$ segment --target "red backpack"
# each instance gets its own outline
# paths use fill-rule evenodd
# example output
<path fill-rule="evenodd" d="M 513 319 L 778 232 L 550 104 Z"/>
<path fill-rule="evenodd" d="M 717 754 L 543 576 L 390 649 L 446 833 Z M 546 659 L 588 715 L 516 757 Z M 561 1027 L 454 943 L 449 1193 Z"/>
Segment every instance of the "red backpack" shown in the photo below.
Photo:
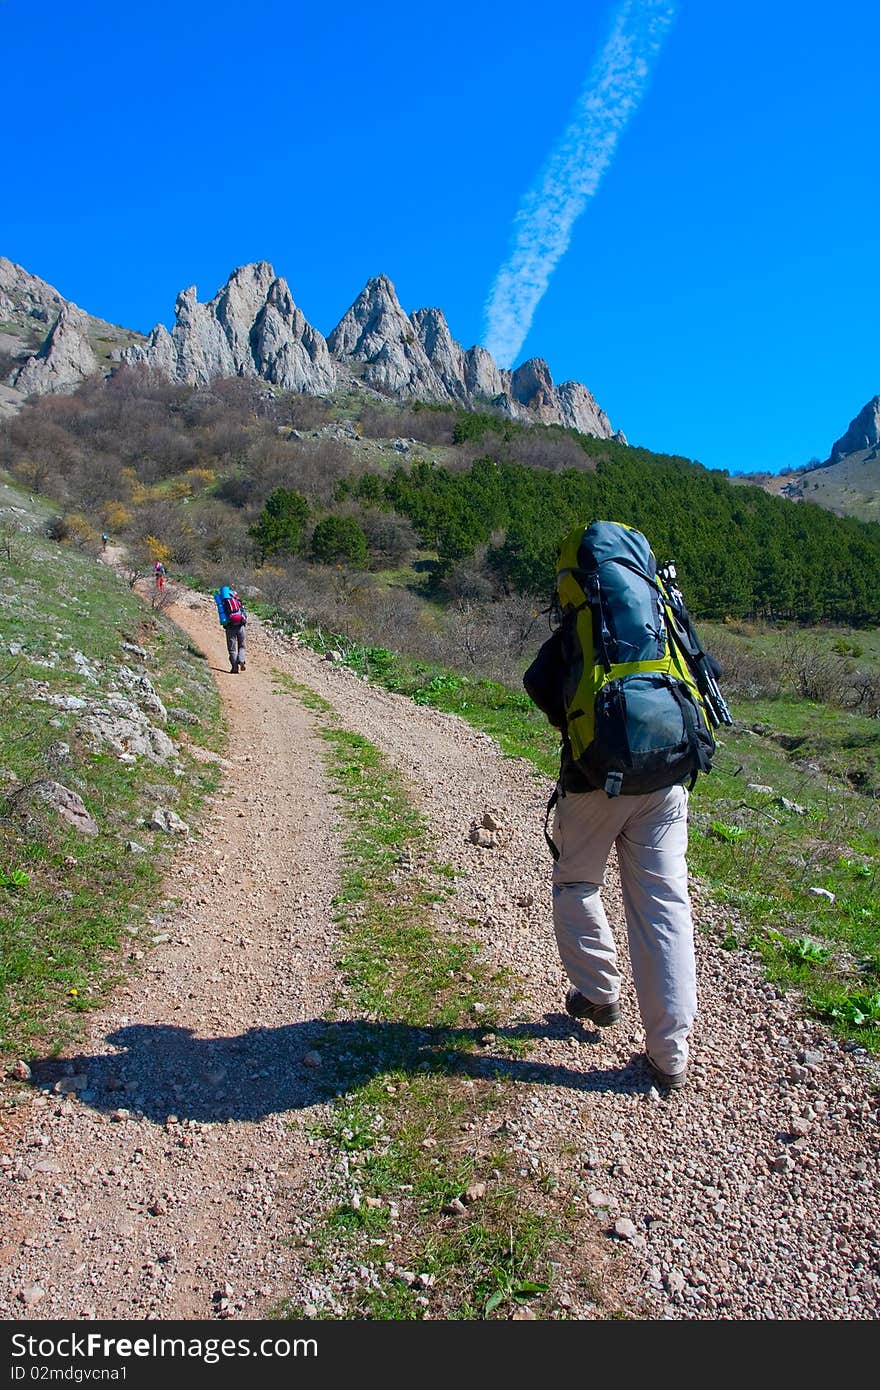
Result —
<path fill-rule="evenodd" d="M 240 626 L 245 620 L 245 614 L 240 600 L 237 594 L 233 593 L 223 599 L 224 607 L 228 623 L 233 626 Z"/>

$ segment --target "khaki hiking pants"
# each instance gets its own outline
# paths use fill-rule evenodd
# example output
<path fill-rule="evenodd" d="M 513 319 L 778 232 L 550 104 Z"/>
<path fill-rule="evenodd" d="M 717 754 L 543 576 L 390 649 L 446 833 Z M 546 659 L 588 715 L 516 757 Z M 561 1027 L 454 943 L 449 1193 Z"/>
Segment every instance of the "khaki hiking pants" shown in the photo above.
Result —
<path fill-rule="evenodd" d="M 559 796 L 553 838 L 561 853 L 553 872 L 553 920 L 561 962 L 572 984 L 592 1003 L 603 1004 L 619 999 L 621 984 L 615 941 L 599 894 L 612 846 L 616 846 L 633 978 L 649 1056 L 664 1072 L 679 1073 L 688 1064 L 688 1038 L 697 1010 L 695 954 L 686 862 L 688 790 L 681 784 L 652 793 L 609 798 L 603 790 Z"/>

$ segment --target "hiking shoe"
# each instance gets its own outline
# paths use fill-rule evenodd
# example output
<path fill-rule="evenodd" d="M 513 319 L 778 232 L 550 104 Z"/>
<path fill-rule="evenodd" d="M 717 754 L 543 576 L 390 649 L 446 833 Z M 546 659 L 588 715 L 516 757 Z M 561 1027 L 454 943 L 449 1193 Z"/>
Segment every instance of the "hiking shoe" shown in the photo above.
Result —
<path fill-rule="evenodd" d="M 588 1020 L 600 1028 L 609 1026 L 617 1022 L 620 1017 L 620 1005 L 618 1000 L 605 1004 L 593 1004 L 578 990 L 573 987 L 568 990 L 565 1001 L 565 1008 L 569 1015 L 578 1020 Z"/>
<path fill-rule="evenodd" d="M 675 1073 L 669 1073 L 659 1068 L 650 1056 L 646 1054 L 647 1065 L 653 1081 L 658 1087 L 669 1090 L 680 1089 L 686 1084 L 688 1073 L 687 1067 Z"/>
<path fill-rule="evenodd" d="M 246 670 L 246 661 L 241 661 L 238 669 L 242 672 Z"/>
<path fill-rule="evenodd" d="M 239 670 L 238 665 L 233 665 L 230 669 L 230 674 L 237 674 Z"/>

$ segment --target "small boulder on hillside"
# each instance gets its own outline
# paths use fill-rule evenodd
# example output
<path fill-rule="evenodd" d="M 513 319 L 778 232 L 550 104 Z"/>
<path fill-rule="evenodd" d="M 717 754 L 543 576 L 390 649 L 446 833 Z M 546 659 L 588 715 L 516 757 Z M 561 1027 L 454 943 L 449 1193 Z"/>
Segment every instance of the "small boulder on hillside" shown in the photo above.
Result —
<path fill-rule="evenodd" d="M 189 835 L 189 826 L 172 810 L 157 806 L 153 811 L 146 826 L 151 830 L 163 833 L 185 835 Z"/>
<path fill-rule="evenodd" d="M 78 794 L 57 781 L 46 779 L 31 786 L 28 790 L 29 799 L 41 802 L 48 807 L 80 833 L 92 837 L 97 836 L 99 832 L 98 825 L 89 813 L 82 799 Z"/>

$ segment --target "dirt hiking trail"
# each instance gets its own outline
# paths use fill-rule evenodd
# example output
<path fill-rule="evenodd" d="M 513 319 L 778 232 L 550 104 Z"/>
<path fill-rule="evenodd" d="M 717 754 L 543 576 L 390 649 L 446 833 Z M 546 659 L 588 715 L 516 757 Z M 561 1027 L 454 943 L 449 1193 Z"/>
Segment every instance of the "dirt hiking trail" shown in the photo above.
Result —
<path fill-rule="evenodd" d="M 344 1316 L 346 1291 L 374 1279 L 374 1270 L 331 1256 L 320 1270 L 310 1269 L 310 1233 L 347 1177 L 336 1151 L 314 1133 L 332 1103 L 333 1046 L 323 1022 L 340 982 L 334 908 L 344 811 L 328 788 L 315 716 L 277 680 L 282 673 L 329 701 L 339 725 L 374 743 L 405 779 L 430 828 L 434 857 L 456 869 L 454 897 L 436 911 L 435 929 L 472 935 L 487 963 L 511 967 L 521 987 L 510 1021 L 528 1022 L 536 1042 L 519 1074 L 506 1058 L 505 1111 L 494 1116 L 519 1154 L 523 1185 L 543 1174 L 571 1191 L 571 1250 L 589 1244 L 628 1316 L 673 1319 L 876 1319 L 880 1305 L 879 1067 L 871 1057 L 835 1043 L 765 982 L 753 957 L 715 946 L 724 915 L 694 883 L 700 1000 L 689 1086 L 669 1096 L 652 1088 L 641 1058 L 643 1038 L 628 974 L 620 1024 L 599 1034 L 566 1018 L 550 913 L 550 862 L 541 832 L 549 785 L 461 721 L 379 689 L 251 617 L 246 672 L 232 676 L 212 599 L 181 591 L 168 614 L 208 657 L 234 737 L 200 834 L 172 853 L 152 944 L 126 984 L 90 1020 L 78 1053 L 36 1066 L 32 1086 L 6 1081 L 19 1097 L 1 1136 L 0 1316 L 7 1319 L 260 1319 L 287 1297 L 317 1316 Z M 587 1319 L 608 1315 L 561 1268 L 554 1316 Z M 626 961 L 620 897 L 613 864 L 604 898 Z M 488 811 L 501 826 L 495 846 L 472 844 L 469 828 Z M 377 1252 L 377 1267 L 393 1268 L 393 1245 Z"/>

